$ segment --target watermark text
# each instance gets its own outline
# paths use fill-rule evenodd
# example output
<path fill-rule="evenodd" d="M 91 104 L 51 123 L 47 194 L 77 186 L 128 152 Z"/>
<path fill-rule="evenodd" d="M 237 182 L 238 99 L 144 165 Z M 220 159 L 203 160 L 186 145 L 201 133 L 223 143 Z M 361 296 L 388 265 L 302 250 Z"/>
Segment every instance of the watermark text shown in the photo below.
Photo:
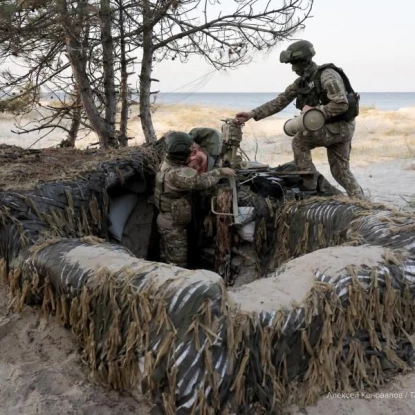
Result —
<path fill-rule="evenodd" d="M 405 391 L 407 392 L 360 392 L 340 393 L 330 392 L 325 396 L 330 399 L 415 399 L 415 392 Z"/>

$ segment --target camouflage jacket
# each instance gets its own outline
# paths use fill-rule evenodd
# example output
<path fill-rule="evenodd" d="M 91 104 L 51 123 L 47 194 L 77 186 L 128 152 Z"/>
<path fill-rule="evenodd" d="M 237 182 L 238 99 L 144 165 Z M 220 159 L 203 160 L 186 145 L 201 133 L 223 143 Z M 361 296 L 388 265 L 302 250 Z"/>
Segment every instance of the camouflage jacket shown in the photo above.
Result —
<path fill-rule="evenodd" d="M 319 105 L 316 107 L 323 111 L 324 114 L 327 119 L 343 113 L 348 109 L 348 103 L 346 91 L 341 75 L 333 69 L 329 68 L 322 71 L 321 76 L 321 88 L 327 93 L 327 97 L 329 102 L 325 105 Z M 302 81 L 307 80 L 307 78 L 303 79 L 299 77 L 281 93 L 274 99 L 254 109 L 254 119 L 257 121 L 279 112 L 289 105 L 292 101 L 298 97 Z M 317 65 L 312 68 L 316 69 Z"/>
<path fill-rule="evenodd" d="M 208 188 L 217 184 L 222 176 L 221 169 L 215 169 L 207 173 L 199 174 L 193 169 L 186 166 L 176 164 L 170 161 L 166 161 L 162 163 L 160 170 L 157 174 L 156 178 L 155 193 L 155 200 L 156 206 L 161 212 L 165 213 L 170 212 L 172 201 L 183 198 L 189 198 L 190 194 L 192 190 L 203 190 Z"/>

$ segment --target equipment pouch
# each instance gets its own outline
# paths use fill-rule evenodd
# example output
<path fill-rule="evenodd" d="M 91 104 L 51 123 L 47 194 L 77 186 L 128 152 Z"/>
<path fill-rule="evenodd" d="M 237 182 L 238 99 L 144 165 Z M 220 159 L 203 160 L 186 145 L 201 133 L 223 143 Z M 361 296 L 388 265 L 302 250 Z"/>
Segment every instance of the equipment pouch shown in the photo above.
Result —
<path fill-rule="evenodd" d="M 360 97 L 359 93 L 351 92 L 347 94 L 347 97 L 349 105 L 348 109 L 344 115 L 343 116 L 343 120 L 345 121 L 349 121 L 353 119 L 357 116 L 359 115 L 359 103 Z"/>
<path fill-rule="evenodd" d="M 191 205 L 186 199 L 182 198 L 183 199 L 178 199 L 172 202 L 171 207 L 171 214 L 173 221 L 173 225 L 184 226 L 188 225 L 191 221 L 192 213 Z"/>

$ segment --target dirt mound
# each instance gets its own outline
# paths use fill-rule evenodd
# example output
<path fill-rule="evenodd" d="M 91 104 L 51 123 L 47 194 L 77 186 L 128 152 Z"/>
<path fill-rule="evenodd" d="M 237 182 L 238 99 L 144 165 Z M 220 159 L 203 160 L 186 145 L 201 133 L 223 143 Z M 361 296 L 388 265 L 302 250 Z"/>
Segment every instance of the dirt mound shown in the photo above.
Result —
<path fill-rule="evenodd" d="M 99 149 L 92 149 L 82 150 L 71 148 L 48 148 L 40 150 L 36 149 L 24 149 L 20 147 L 0 144 L 0 191 L 15 190 L 32 190 L 37 184 L 58 181 L 74 180 L 87 172 L 96 170 L 101 162 L 122 159 L 128 159 L 133 153 L 138 151 L 143 154 L 147 152 L 152 152 L 151 147 L 131 147 L 107 150 Z"/>

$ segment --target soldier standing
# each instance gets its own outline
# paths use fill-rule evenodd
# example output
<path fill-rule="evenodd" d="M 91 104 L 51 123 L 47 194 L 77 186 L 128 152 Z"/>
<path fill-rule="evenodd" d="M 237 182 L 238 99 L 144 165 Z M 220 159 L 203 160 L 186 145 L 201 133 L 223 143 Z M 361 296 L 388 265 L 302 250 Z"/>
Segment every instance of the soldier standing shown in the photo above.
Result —
<path fill-rule="evenodd" d="M 292 44 L 280 54 L 280 62 L 291 64 L 293 70 L 299 77 L 280 94 L 274 99 L 250 111 L 236 114 L 237 119 L 241 124 L 252 118 L 257 121 L 279 112 L 296 99 L 296 107 L 304 113 L 312 108 L 317 108 L 322 111 L 325 117 L 325 124 L 320 130 L 312 132 L 306 130 L 298 133 L 293 137 L 292 146 L 295 162 L 299 170 L 317 172 L 312 160 L 311 150 L 316 147 L 326 147 L 331 172 L 334 178 L 346 191 L 349 197 L 364 199 L 364 195 L 362 190 L 350 169 L 350 162 L 351 142 L 355 129 L 355 117 L 358 113 L 358 99 L 351 88 L 350 83 L 341 69 L 332 64 L 319 66 L 311 60 L 315 53 L 313 45 L 309 41 L 301 40 Z M 303 186 L 305 190 L 315 190 L 317 186 L 317 174 L 303 176 Z"/>
<path fill-rule="evenodd" d="M 188 237 L 187 228 L 192 219 L 191 190 L 204 190 L 219 183 L 219 179 L 225 176 L 235 176 L 234 170 L 227 168 L 218 168 L 206 173 L 198 174 L 196 170 L 186 165 L 193 141 L 192 137 L 184 132 L 175 131 L 170 133 L 165 137 L 166 151 L 166 156 L 156 176 L 155 193 L 155 204 L 159 211 L 157 219 L 157 225 L 160 236 L 160 256 L 161 261 L 183 267 L 187 267 Z"/>

